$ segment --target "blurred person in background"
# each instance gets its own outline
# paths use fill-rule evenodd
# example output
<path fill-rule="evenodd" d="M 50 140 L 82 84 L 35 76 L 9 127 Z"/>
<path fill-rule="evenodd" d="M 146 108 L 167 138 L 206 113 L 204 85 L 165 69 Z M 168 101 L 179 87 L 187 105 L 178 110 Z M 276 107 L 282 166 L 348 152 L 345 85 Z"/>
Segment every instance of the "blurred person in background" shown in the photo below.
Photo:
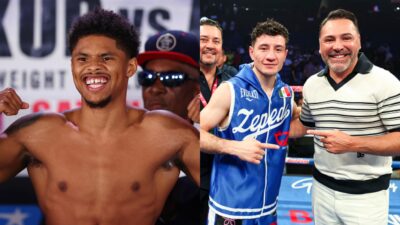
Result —
<path fill-rule="evenodd" d="M 145 51 L 138 55 L 138 64 L 144 69 L 137 74 L 139 83 L 142 87 L 142 92 L 144 107 L 149 110 L 168 110 L 178 115 L 192 124 L 199 121 L 199 110 L 200 104 L 198 96 L 199 92 L 199 86 L 198 82 L 200 73 L 199 68 L 199 50 L 198 39 L 194 34 L 176 30 L 170 30 L 158 33 L 150 37 L 145 44 Z M 199 211 L 199 189 L 187 176 L 183 176 L 178 181 L 168 199 L 157 225 L 195 225 L 200 224 Z"/>
<path fill-rule="evenodd" d="M 144 107 L 149 110 L 164 109 L 175 113 L 186 120 L 191 123 L 199 123 L 200 101 L 198 96 L 200 91 L 198 82 L 200 74 L 199 67 L 199 47 L 192 45 L 199 40 L 192 34 L 182 31 L 172 30 L 158 33 L 149 38 L 145 45 L 145 51 L 138 56 L 138 62 L 144 70 L 138 73 L 138 82 L 142 87 L 142 94 L 144 102 Z"/>
<path fill-rule="evenodd" d="M 232 76 L 222 71 L 217 68 L 218 59 L 222 51 L 222 45 L 223 41 L 222 36 L 223 31 L 222 28 L 217 21 L 212 20 L 206 17 L 202 17 L 200 21 L 200 68 L 201 72 L 200 77 L 200 109 L 202 110 L 208 103 L 212 95 L 221 83 L 231 78 Z M 200 201 L 202 206 L 201 211 L 201 217 L 202 225 L 206 223 L 208 208 L 208 202 L 211 171 L 212 169 L 213 155 L 207 153 L 201 152 L 201 174 L 200 197 Z"/>
<path fill-rule="evenodd" d="M 227 64 L 227 59 L 228 59 L 227 55 L 226 55 L 224 50 L 222 48 L 222 50 L 219 57 L 218 58 L 217 68 L 223 73 L 230 74 L 228 75 L 233 76 L 237 74 L 238 70 L 234 67 L 230 65 Z"/>

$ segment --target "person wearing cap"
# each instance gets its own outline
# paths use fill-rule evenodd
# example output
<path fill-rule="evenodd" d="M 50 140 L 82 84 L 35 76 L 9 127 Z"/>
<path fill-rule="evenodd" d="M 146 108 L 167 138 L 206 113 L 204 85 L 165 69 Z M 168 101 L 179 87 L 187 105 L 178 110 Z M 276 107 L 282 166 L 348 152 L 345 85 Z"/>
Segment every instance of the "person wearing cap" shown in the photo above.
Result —
<path fill-rule="evenodd" d="M 200 68 L 201 72 L 200 77 L 200 110 L 202 110 L 208 103 L 212 95 L 218 86 L 223 82 L 231 78 L 231 75 L 217 68 L 218 58 L 221 57 L 223 39 L 222 38 L 223 32 L 222 28 L 217 21 L 210 19 L 206 17 L 202 17 L 200 21 Z M 206 224 L 208 209 L 208 202 L 210 186 L 210 181 L 213 159 L 213 155 L 201 151 L 201 174 L 200 197 L 200 201 L 202 206 L 200 214 L 201 214 L 201 220 L 202 224 Z"/>
<path fill-rule="evenodd" d="M 199 53 L 198 38 L 192 34 L 182 31 L 172 30 L 158 33 L 147 40 L 145 44 L 145 51 L 138 56 L 138 62 L 143 70 L 138 73 L 138 81 L 142 88 L 142 92 L 144 103 L 144 107 L 149 110 L 164 109 L 173 112 L 192 123 L 199 123 L 199 111 L 200 102 L 198 97 L 199 91 L 199 87 L 198 83 L 200 71 L 199 70 Z"/>
<path fill-rule="evenodd" d="M 138 81 L 142 88 L 142 92 L 144 107 L 149 110 L 168 110 L 176 114 L 191 123 L 199 121 L 199 100 L 198 96 L 199 90 L 198 78 L 200 73 L 198 64 L 199 56 L 199 51 L 198 38 L 192 34 L 183 31 L 173 30 L 156 33 L 145 42 L 145 51 L 138 55 L 138 62 L 143 70 L 138 73 Z M 171 193 L 168 199 L 157 225 L 194 225 L 199 223 L 199 188 L 186 176 L 182 176 L 178 181 Z"/>

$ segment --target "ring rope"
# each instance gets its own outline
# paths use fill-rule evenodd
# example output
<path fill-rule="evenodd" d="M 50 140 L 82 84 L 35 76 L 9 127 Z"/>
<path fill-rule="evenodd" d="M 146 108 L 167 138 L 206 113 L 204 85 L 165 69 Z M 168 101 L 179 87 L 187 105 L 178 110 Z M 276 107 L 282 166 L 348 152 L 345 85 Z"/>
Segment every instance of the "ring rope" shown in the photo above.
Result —
<path fill-rule="evenodd" d="M 314 165 L 314 159 L 310 158 L 302 158 L 290 157 L 286 157 L 286 160 L 285 160 L 287 164 L 307 165 Z M 393 161 L 392 164 L 392 168 L 395 169 L 400 169 L 400 161 Z"/>

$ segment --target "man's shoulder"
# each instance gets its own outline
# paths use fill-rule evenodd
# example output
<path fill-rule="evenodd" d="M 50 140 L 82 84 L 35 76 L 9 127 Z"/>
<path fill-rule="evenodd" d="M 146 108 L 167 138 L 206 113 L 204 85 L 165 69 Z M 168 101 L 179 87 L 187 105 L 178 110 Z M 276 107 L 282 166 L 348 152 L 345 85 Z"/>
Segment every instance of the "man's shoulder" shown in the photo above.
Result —
<path fill-rule="evenodd" d="M 165 110 L 154 110 L 150 111 L 145 111 L 142 118 L 140 125 L 142 127 L 146 130 L 150 129 L 158 132 L 161 134 L 169 133 L 172 137 L 180 136 L 183 139 L 187 138 L 190 139 L 195 138 L 198 134 L 198 130 L 191 124 L 177 115 L 169 111 Z"/>
<path fill-rule="evenodd" d="M 154 110 L 150 111 L 146 111 L 144 115 L 144 119 L 151 120 L 157 122 L 169 123 L 176 124 L 180 123 L 185 122 L 184 120 L 175 114 L 169 111 L 165 110 Z"/>
<path fill-rule="evenodd" d="M 65 115 L 58 113 L 45 113 L 41 112 L 39 113 L 34 113 L 26 115 L 18 119 L 9 126 L 5 131 L 5 133 L 10 134 L 20 131 L 25 130 L 30 128 L 35 129 L 41 128 L 48 129 L 63 124 L 67 121 Z"/>
<path fill-rule="evenodd" d="M 219 70 L 219 74 L 221 78 L 222 81 L 224 81 L 228 80 L 233 77 L 238 73 L 238 70 L 235 68 L 231 66 L 225 65 L 223 66 L 227 66 L 220 69 Z"/>
<path fill-rule="evenodd" d="M 325 76 L 324 72 L 326 71 L 322 70 L 317 73 L 310 76 L 305 82 L 303 86 L 304 86 L 305 89 L 308 86 L 312 85 L 316 83 L 321 82 L 326 78 L 324 78 Z"/>
<path fill-rule="evenodd" d="M 393 74 L 389 71 L 385 69 L 375 65 L 373 65 L 373 66 L 369 74 L 369 75 L 374 77 L 378 80 L 380 80 L 384 82 L 387 81 L 391 82 L 396 81 L 398 82 L 398 80 L 394 74 Z"/>
<path fill-rule="evenodd" d="M 147 124 L 151 123 L 153 125 L 158 124 L 159 126 L 174 125 L 179 126 L 183 124 L 184 126 L 191 125 L 186 121 L 177 115 L 169 111 L 165 110 L 154 110 L 150 111 L 145 109 L 139 108 L 133 108 L 128 112 L 130 112 L 130 116 L 132 119 L 132 121 L 137 121 L 143 124 L 149 125 Z"/>

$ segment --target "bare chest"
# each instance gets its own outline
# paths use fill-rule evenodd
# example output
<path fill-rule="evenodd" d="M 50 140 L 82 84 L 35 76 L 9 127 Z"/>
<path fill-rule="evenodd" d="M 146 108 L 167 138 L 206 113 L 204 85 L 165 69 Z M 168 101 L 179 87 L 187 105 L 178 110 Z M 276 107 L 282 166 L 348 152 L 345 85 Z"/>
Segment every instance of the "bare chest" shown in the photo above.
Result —
<path fill-rule="evenodd" d="M 41 142 L 33 142 L 29 148 L 31 156 L 28 166 L 30 175 L 37 189 L 45 189 L 52 193 L 63 193 L 68 194 L 73 193 L 73 197 L 79 198 L 83 196 L 89 200 L 91 195 L 93 199 L 117 199 L 126 200 L 127 196 L 132 196 L 139 194 L 142 196 L 153 191 L 150 187 L 157 185 L 157 182 L 163 182 L 162 179 L 155 179 L 160 172 L 175 176 L 179 171 L 175 166 L 173 162 L 176 156 L 177 152 L 174 147 L 168 147 L 153 141 L 146 137 L 139 138 L 133 135 L 129 139 L 116 137 L 108 140 L 100 140 L 80 138 L 66 135 L 65 137 L 58 140 L 45 140 Z"/>

